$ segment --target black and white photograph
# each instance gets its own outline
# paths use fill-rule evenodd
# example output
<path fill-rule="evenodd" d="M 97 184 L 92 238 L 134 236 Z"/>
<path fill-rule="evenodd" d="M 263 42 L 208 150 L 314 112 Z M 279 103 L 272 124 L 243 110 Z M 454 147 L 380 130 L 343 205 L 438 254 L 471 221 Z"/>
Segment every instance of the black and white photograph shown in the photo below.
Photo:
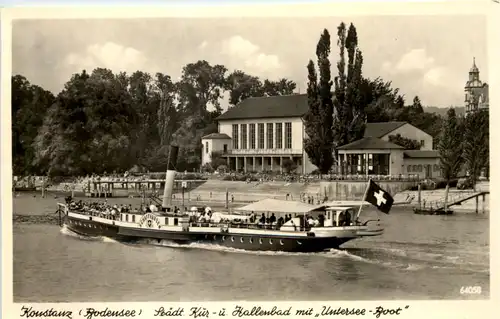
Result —
<path fill-rule="evenodd" d="M 490 84 L 489 12 L 471 11 L 467 13 L 344 14 L 336 10 L 315 14 L 244 16 L 235 5 L 234 15 L 124 17 L 65 17 L 12 19 L 10 87 L 10 100 L 2 104 L 2 117 L 10 111 L 11 146 L 2 148 L 2 160 L 11 153 L 11 189 L 3 188 L 2 199 L 12 202 L 12 228 L 2 233 L 12 240 L 12 273 L 13 303 L 212 302 L 259 302 L 439 300 L 488 300 L 490 296 Z"/>

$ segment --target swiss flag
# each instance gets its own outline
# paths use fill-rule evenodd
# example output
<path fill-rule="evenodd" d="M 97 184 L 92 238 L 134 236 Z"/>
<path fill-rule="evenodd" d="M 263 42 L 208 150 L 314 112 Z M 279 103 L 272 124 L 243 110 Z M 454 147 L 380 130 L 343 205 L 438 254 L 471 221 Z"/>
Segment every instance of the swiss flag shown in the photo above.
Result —
<path fill-rule="evenodd" d="M 381 211 L 388 214 L 393 204 L 394 200 L 390 194 L 381 188 L 374 182 L 371 179 L 369 182 L 368 188 L 366 192 L 365 200 L 375 206 Z"/>

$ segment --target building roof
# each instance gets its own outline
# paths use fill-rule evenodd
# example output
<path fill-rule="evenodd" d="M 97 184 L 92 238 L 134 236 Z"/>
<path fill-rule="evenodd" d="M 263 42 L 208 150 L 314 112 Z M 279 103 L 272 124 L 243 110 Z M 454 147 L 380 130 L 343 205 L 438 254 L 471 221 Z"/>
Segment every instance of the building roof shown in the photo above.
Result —
<path fill-rule="evenodd" d="M 235 106 L 228 109 L 227 111 L 217 118 L 217 120 L 253 119 L 262 118 L 303 117 L 308 110 L 307 94 L 291 94 L 293 95 L 288 95 L 265 97 L 252 97 L 244 100 Z"/>
<path fill-rule="evenodd" d="M 367 123 L 365 128 L 364 137 L 371 137 L 380 138 L 384 136 L 402 126 L 408 122 L 393 121 L 391 122 L 385 122 Z"/>
<path fill-rule="evenodd" d="M 393 143 L 382 140 L 378 138 L 372 137 L 364 137 L 364 138 L 342 146 L 337 149 L 340 150 L 363 150 L 371 149 L 369 150 L 378 149 L 405 149 L 400 146 Z"/>
<path fill-rule="evenodd" d="M 212 133 L 202 137 L 202 139 L 232 139 L 227 134 L 223 133 Z"/>
<path fill-rule="evenodd" d="M 405 150 L 404 153 L 404 157 L 407 158 L 435 158 L 439 157 L 439 152 L 436 150 Z"/>

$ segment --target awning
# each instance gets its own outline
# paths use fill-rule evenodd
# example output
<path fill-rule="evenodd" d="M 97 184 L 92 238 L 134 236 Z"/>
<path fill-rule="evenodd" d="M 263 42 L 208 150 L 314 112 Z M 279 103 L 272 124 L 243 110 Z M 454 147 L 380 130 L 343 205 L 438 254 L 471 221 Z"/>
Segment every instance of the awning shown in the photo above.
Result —
<path fill-rule="evenodd" d="M 348 207 L 366 205 L 371 205 L 369 202 L 360 200 L 348 200 L 346 201 L 331 201 L 323 203 L 324 206 L 329 206 L 344 207 Z"/>
<path fill-rule="evenodd" d="M 324 205 L 312 205 L 296 201 L 291 201 L 272 199 L 266 199 L 235 209 L 241 211 L 266 212 L 271 212 L 294 213 L 306 213 L 314 210 L 321 207 L 324 207 Z"/>

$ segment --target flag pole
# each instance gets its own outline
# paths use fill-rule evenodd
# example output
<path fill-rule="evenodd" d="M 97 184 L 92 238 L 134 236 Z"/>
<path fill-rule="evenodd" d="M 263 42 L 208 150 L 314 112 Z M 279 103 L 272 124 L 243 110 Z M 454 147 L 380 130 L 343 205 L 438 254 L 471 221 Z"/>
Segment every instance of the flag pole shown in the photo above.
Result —
<path fill-rule="evenodd" d="M 357 220 L 361 214 L 362 208 L 366 199 L 371 182 L 371 177 L 368 181 L 368 184 L 365 191 L 362 201 L 357 214 L 356 219 Z"/>

